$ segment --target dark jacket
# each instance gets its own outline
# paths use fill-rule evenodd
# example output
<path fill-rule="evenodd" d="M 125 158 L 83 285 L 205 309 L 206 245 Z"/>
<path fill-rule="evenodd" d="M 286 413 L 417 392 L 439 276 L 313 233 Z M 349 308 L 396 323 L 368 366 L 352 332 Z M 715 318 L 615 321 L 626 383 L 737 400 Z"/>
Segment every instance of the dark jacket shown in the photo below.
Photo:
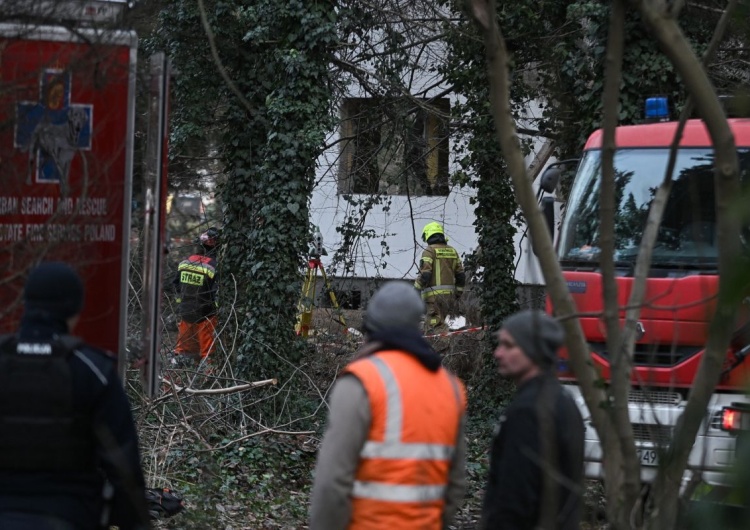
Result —
<path fill-rule="evenodd" d="M 481 528 L 489 530 L 527 530 L 552 527 L 542 522 L 543 508 L 548 507 L 556 530 L 571 530 L 580 528 L 583 483 L 584 424 L 575 402 L 553 375 L 543 374 L 522 384 L 508 407 L 502 412 L 491 449 L 489 477 L 483 506 Z M 545 479 L 549 488 L 544 495 Z M 543 473 L 543 469 L 555 472 Z"/>
<path fill-rule="evenodd" d="M 105 476 L 115 488 L 111 506 L 110 524 L 117 525 L 123 530 L 145 529 L 150 527 L 145 498 L 145 487 L 138 447 L 138 441 L 129 403 L 116 371 L 115 359 L 108 353 L 82 343 L 68 358 L 74 411 L 83 412 L 85 436 L 89 436 L 95 449 L 97 469 L 90 471 L 12 471 L 0 469 L 0 512 L 22 512 L 43 513 L 69 521 L 79 530 L 98 529 L 103 507 L 102 496 Z M 25 315 L 18 335 L 19 341 L 47 341 L 66 332 L 66 325 L 42 316 L 30 317 Z M 5 399 L 0 389 L 0 399 Z"/>
<path fill-rule="evenodd" d="M 217 310 L 216 303 L 216 295 L 218 283 L 217 262 L 213 255 L 213 251 L 205 254 L 193 254 L 179 263 L 177 274 L 173 283 L 179 291 L 177 314 L 187 322 L 198 322 L 205 318 L 216 314 Z"/>

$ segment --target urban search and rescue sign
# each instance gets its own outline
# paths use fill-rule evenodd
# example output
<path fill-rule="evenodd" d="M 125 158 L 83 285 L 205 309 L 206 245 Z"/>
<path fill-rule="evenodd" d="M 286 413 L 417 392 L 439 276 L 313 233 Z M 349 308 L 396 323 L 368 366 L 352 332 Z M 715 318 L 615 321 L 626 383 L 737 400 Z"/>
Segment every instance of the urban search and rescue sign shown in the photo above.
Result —
<path fill-rule="evenodd" d="M 124 353 L 127 296 L 133 151 L 136 39 L 134 33 L 90 28 L 71 31 L 62 27 L 31 27 L 18 24 L 0 24 L 0 172 L 2 183 L 0 195 L 0 332 L 13 331 L 20 315 L 23 283 L 30 268 L 39 261 L 62 260 L 71 263 L 82 276 L 86 285 L 85 309 L 75 332 L 89 342 L 117 353 Z"/>

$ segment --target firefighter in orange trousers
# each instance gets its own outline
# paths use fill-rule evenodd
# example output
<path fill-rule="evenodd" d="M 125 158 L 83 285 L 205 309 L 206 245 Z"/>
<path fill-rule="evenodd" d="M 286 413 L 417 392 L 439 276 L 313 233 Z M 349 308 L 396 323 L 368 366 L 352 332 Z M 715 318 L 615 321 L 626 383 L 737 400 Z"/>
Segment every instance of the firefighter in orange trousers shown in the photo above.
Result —
<path fill-rule="evenodd" d="M 422 240 L 429 245 L 423 252 L 419 264 L 419 274 L 414 286 L 421 294 L 427 308 L 426 331 L 433 333 L 447 330 L 445 320 L 448 315 L 455 314 L 459 300 L 463 293 L 465 282 L 465 274 L 459 254 L 453 247 L 447 244 L 447 240 L 442 224 L 435 222 L 431 222 L 425 226 L 422 232 Z"/>
<path fill-rule="evenodd" d="M 464 431 L 466 400 L 463 383 L 441 365 L 441 358 L 422 337 L 421 328 L 424 305 L 417 292 L 406 282 L 388 282 L 374 294 L 367 307 L 363 325 L 366 341 L 353 362 L 347 366 L 332 390 L 328 423 L 316 465 L 310 512 L 310 530 L 369 529 L 444 529 L 452 521 L 465 492 L 465 447 Z"/>
<path fill-rule="evenodd" d="M 217 327 L 217 306 L 216 297 L 218 282 L 216 253 L 219 241 L 219 231 L 212 227 L 199 236 L 197 242 L 199 251 L 180 262 L 174 283 L 179 291 L 177 312 L 180 318 L 174 362 L 178 363 L 188 360 L 195 363 L 206 359 L 215 351 L 216 343 L 215 331 Z"/>

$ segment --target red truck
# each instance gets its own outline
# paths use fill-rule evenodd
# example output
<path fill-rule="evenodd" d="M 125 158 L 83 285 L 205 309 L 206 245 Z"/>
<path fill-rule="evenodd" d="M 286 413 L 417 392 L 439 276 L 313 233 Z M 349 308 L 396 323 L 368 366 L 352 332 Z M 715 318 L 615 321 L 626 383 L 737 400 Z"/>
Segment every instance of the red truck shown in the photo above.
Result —
<path fill-rule="evenodd" d="M 682 412 L 705 348 L 718 287 L 713 154 L 710 137 L 702 121 L 688 120 L 679 146 L 671 191 L 655 246 L 637 331 L 628 408 L 642 467 L 642 479 L 650 483 L 656 475 L 661 447 L 669 443 L 676 422 Z M 560 264 L 579 313 L 581 325 L 589 346 L 591 361 L 604 380 L 609 380 L 610 371 L 604 322 L 598 315 L 603 313 L 602 278 L 599 266 L 599 192 L 603 133 L 601 129 L 589 136 L 571 188 L 557 242 Z M 614 159 L 616 199 L 615 248 L 616 278 L 620 307 L 626 307 L 633 284 L 634 267 L 651 200 L 665 173 L 678 122 L 661 121 L 616 128 L 616 153 Z M 690 457 L 685 479 L 699 471 L 708 484 L 726 484 L 734 456 L 736 436 L 750 403 L 745 393 L 750 382 L 750 334 L 739 321 L 721 380 L 711 400 Z M 595 429 L 590 428 L 590 415 L 565 358 L 559 364 L 559 377 L 568 383 L 586 420 L 586 475 L 592 478 L 602 477 L 602 451 Z M 735 139 L 743 182 L 750 182 L 750 119 L 729 119 Z"/>
<path fill-rule="evenodd" d="M 110 29 L 127 5 L 125 0 L 93 1 L 26 2 L 0 2 L 6 21 L 0 25 L 0 170 L 3 184 L 0 199 L 0 332 L 10 332 L 16 328 L 23 284 L 29 268 L 41 260 L 64 260 L 74 265 L 86 283 L 85 311 L 75 332 L 92 343 L 119 354 L 123 362 L 125 349 L 134 132 L 137 36 L 132 32 Z"/>

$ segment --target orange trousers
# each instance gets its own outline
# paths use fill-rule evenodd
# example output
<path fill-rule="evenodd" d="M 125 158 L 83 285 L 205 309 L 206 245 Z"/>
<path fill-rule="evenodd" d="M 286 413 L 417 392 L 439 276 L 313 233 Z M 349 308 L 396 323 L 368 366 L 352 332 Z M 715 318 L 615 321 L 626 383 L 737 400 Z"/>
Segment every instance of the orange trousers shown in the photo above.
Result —
<path fill-rule="evenodd" d="M 175 349 L 175 353 L 189 355 L 197 359 L 199 358 L 204 359 L 214 352 L 216 347 L 215 333 L 218 323 L 217 316 L 214 315 L 203 319 L 198 322 L 193 323 L 182 320 L 179 323 L 177 343 Z"/>

